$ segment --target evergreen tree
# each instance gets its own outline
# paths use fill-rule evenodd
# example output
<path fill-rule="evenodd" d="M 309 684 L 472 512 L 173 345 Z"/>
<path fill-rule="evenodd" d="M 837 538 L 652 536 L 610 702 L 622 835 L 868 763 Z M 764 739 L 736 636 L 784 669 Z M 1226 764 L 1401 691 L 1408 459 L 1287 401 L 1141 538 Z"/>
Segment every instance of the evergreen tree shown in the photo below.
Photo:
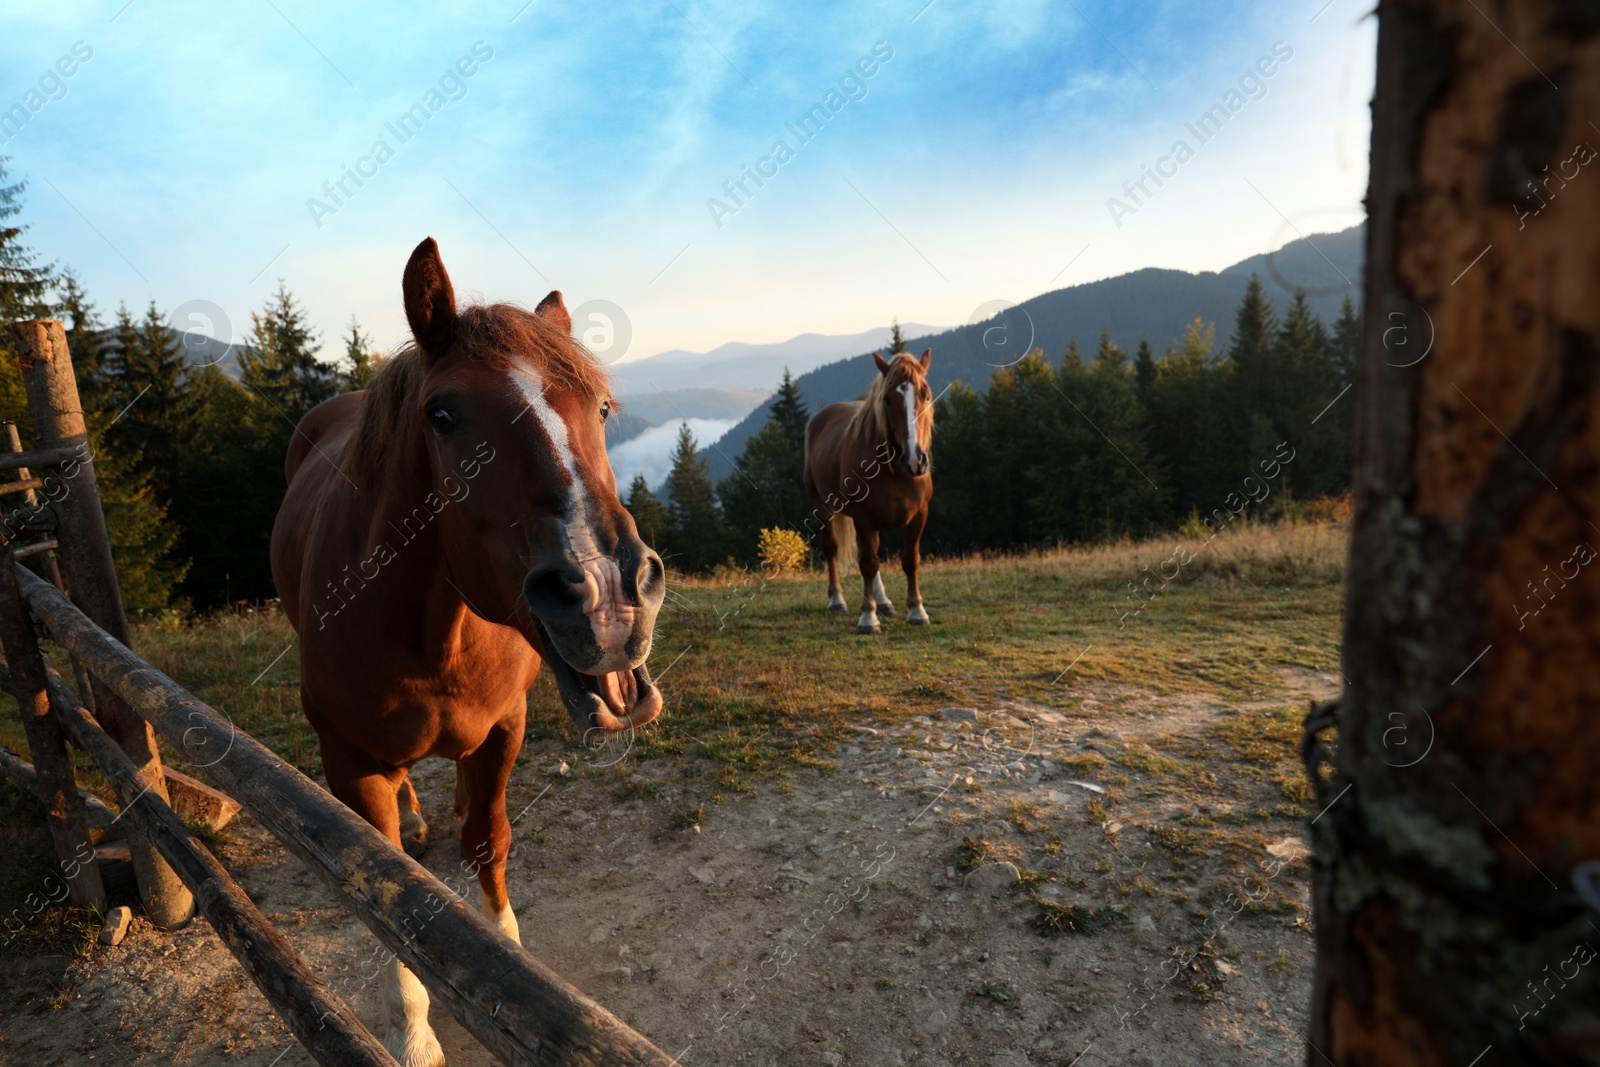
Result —
<path fill-rule="evenodd" d="M 797 453 L 803 453 L 806 431 L 810 416 L 806 403 L 790 371 L 786 366 L 778 391 L 770 406 L 770 420 L 779 424 L 784 441 Z M 902 340 L 900 351 L 904 351 Z"/>
<path fill-rule="evenodd" d="M 1234 489 L 1235 473 L 1230 462 L 1231 452 L 1230 415 L 1223 404 L 1225 389 L 1230 380 L 1231 366 L 1226 360 L 1214 363 L 1215 328 L 1197 318 L 1186 328 L 1182 345 L 1171 348 L 1157 366 L 1157 377 L 1150 390 L 1150 443 L 1160 465 L 1168 471 L 1171 485 L 1169 520 L 1177 523 L 1196 509 L 1206 514 Z"/>
<path fill-rule="evenodd" d="M 142 322 L 136 324 L 124 308 L 118 320 L 116 363 L 120 373 L 115 391 L 118 408 L 107 431 L 113 448 L 149 475 L 161 504 L 170 511 L 193 441 L 195 426 L 195 404 L 186 386 L 187 362 L 181 342 L 152 301 Z"/>
<path fill-rule="evenodd" d="M 708 462 L 698 448 L 692 431 L 684 421 L 671 458 L 672 466 L 666 482 L 666 502 L 670 523 L 669 545 L 673 562 L 680 570 L 692 572 L 706 570 L 723 558 L 724 533 L 721 515 L 717 507 L 715 487 L 710 475 Z"/>
<path fill-rule="evenodd" d="M 811 506 L 803 487 L 805 433 L 810 414 L 792 375 L 786 370 L 780 388 L 769 406 L 769 421 L 749 439 L 735 463 L 733 472 L 718 485 L 718 496 L 728 529 L 729 543 L 737 557 L 754 559 L 759 531 L 772 526 L 800 530 Z"/>
<path fill-rule="evenodd" d="M 282 280 L 262 312 L 252 313 L 252 333 L 239 360 L 242 382 L 279 412 L 286 424 L 280 436 L 285 440 L 303 415 L 317 404 L 336 394 L 340 388 L 338 371 L 316 359 L 317 335 L 304 313 Z"/>
<path fill-rule="evenodd" d="M 382 361 L 382 357 L 375 349 L 373 339 L 362 331 L 356 319 L 352 316 L 349 333 L 345 339 L 345 368 L 342 373 L 342 383 L 345 390 L 363 390 L 373 377 Z"/>
<path fill-rule="evenodd" d="M 1056 435 L 1061 426 L 1052 418 L 1065 403 L 1054 387 L 1052 370 L 1043 353 L 1036 349 L 1011 366 L 1000 368 L 992 375 L 989 389 L 983 403 L 981 464 L 974 473 L 986 483 L 977 495 L 982 504 L 977 535 L 981 544 L 997 548 L 1012 548 L 1044 541 L 1060 532 L 1043 527 L 1031 500 L 1036 492 L 1034 471 L 1049 450 L 1059 445 Z M 1083 370 L 1083 362 L 1073 340 L 1063 363 Z M 940 472 L 950 457 L 941 451 Z M 936 496 L 943 491 L 936 474 Z"/>
<path fill-rule="evenodd" d="M 887 354 L 889 358 L 907 351 L 906 344 L 897 316 L 893 319 L 892 328 L 892 335 Z"/>
<path fill-rule="evenodd" d="M 1230 431 L 1225 449 L 1225 461 L 1234 481 L 1254 473 L 1256 462 L 1272 455 L 1275 444 L 1283 440 L 1280 415 L 1291 387 L 1277 358 L 1277 315 L 1257 276 L 1251 276 L 1236 314 L 1236 320 L 1227 355 L 1230 371 L 1229 384 L 1225 393 L 1230 419 Z"/>
<path fill-rule="evenodd" d="M 626 506 L 634 521 L 640 537 L 650 546 L 660 552 L 665 550 L 670 526 L 670 518 L 666 506 L 650 489 L 644 475 L 636 474 L 630 484 Z"/>
<path fill-rule="evenodd" d="M 986 546 L 990 519 L 994 506 L 990 499 L 995 482 L 993 466 L 985 450 L 985 397 L 958 380 L 935 403 L 933 453 L 939 457 L 935 478 L 937 487 L 930 505 L 930 518 L 924 534 L 923 551 L 949 555 L 970 552 Z"/>
<path fill-rule="evenodd" d="M 1351 298 L 1347 294 L 1342 301 L 1340 317 L 1335 324 L 1329 350 L 1331 384 L 1340 390 L 1356 381 L 1357 360 L 1359 354 L 1362 320 Z M 1346 397 L 1340 404 L 1349 402 L 1352 398 Z"/>
<path fill-rule="evenodd" d="M 52 274 L 51 268 L 39 262 L 36 253 L 24 243 L 26 227 L 16 221 L 22 210 L 22 197 L 26 182 L 9 183 L 5 164 L 8 157 L 0 157 L 0 405 L 9 416 L 20 419 L 26 411 L 26 400 L 18 366 L 15 341 L 9 326 L 11 322 L 46 317 L 50 310 L 47 296 Z"/>
<path fill-rule="evenodd" d="M 1036 528 L 1052 537 L 1083 541 L 1113 539 L 1128 533 L 1147 534 L 1161 517 L 1165 500 L 1160 484 L 1163 475 L 1148 446 L 1148 422 L 1126 354 L 1103 331 L 1094 359 L 1086 368 L 1080 358 L 1063 360 L 1051 383 L 1060 401 L 1042 416 L 1050 442 L 1028 469 Z"/>
<path fill-rule="evenodd" d="M 1148 337 L 1144 335 L 1140 340 L 1135 360 L 1135 380 L 1141 401 L 1148 411 L 1152 389 L 1157 377 L 1157 368 Z"/>
<path fill-rule="evenodd" d="M 192 565 L 183 588 L 198 607 L 211 607 L 239 600 L 261 600 L 275 595 L 269 560 L 270 533 L 283 492 L 283 419 L 264 402 L 213 364 L 195 372 L 188 386 L 195 409 L 193 439 L 178 489 L 175 513 L 183 530 L 183 548 Z"/>

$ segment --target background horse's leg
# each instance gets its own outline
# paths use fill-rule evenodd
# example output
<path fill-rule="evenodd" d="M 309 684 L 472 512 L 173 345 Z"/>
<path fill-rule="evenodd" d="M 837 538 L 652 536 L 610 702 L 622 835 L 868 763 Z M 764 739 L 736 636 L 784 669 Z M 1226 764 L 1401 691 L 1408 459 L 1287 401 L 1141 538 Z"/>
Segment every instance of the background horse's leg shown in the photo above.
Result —
<path fill-rule="evenodd" d="M 401 845 L 398 790 L 407 773 L 402 769 L 386 768 L 365 753 L 350 747 L 331 732 L 320 736 L 322 758 L 331 793 L 397 845 Z M 403 1067 L 443 1067 L 444 1055 L 427 1019 L 429 996 L 419 980 L 391 954 L 384 970 L 382 1044 Z"/>
<path fill-rule="evenodd" d="M 863 634 L 876 634 L 881 631 L 876 610 L 876 590 L 882 587 L 879 575 L 878 547 L 879 541 L 878 532 L 857 521 L 856 529 L 859 563 L 863 581 L 863 595 L 861 613 L 858 619 L 857 632 Z"/>
<path fill-rule="evenodd" d="M 427 848 L 427 825 L 421 813 L 418 797 L 407 773 L 401 780 L 398 791 L 399 831 L 401 842 L 408 855 L 415 859 L 421 859 Z"/>
<path fill-rule="evenodd" d="M 465 793 L 466 815 L 461 828 L 461 854 L 476 872 L 482 892 L 481 911 L 513 941 L 521 944 L 518 924 L 509 902 L 505 874 L 512 833 L 506 811 L 505 789 L 522 743 L 526 712 L 525 699 L 520 694 L 514 711 L 493 728 L 484 743 L 457 763 L 457 788 Z"/>
<path fill-rule="evenodd" d="M 884 616 L 893 617 L 895 610 L 885 588 L 880 569 L 874 578 L 873 587 L 873 594 L 877 611 Z"/>
<path fill-rule="evenodd" d="M 914 625 L 927 625 L 930 621 L 922 603 L 918 579 L 918 570 L 920 563 L 920 538 L 927 522 L 927 508 L 925 507 L 911 518 L 904 530 L 902 553 L 902 564 L 907 583 L 907 622 Z"/>
<path fill-rule="evenodd" d="M 824 524 L 819 534 L 820 543 L 827 563 L 829 612 L 843 612 L 846 607 L 838 571 L 838 561 L 839 543 L 835 535 L 833 521 Z"/>

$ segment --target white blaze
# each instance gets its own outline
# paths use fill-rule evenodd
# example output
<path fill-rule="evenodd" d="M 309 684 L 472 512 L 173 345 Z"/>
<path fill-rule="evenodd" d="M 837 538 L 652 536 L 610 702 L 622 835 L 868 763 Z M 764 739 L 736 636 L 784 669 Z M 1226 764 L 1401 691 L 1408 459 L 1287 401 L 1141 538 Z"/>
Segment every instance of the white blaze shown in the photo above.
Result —
<path fill-rule="evenodd" d="M 526 367 L 515 367 L 510 373 L 513 384 L 545 432 L 570 482 L 566 504 L 564 529 L 572 553 L 585 575 L 587 602 L 585 606 L 597 645 L 605 654 L 603 672 L 627 668 L 628 664 L 622 650 L 632 631 L 631 607 L 623 592 L 622 576 L 617 562 L 604 554 L 593 536 L 587 512 L 588 489 L 580 474 L 565 421 L 547 401 L 541 375 Z"/>
<path fill-rule="evenodd" d="M 904 401 L 906 418 L 906 443 L 907 461 L 909 465 L 915 465 L 919 459 L 919 448 L 916 431 L 915 388 L 909 383 L 904 383 L 899 388 Z"/>
<path fill-rule="evenodd" d="M 514 385 L 548 437 L 570 481 L 570 487 L 566 510 L 567 514 L 566 531 L 573 550 L 580 561 L 599 555 L 587 519 L 582 481 L 571 446 L 566 423 L 547 401 L 542 379 L 537 372 L 517 366 L 510 372 Z"/>

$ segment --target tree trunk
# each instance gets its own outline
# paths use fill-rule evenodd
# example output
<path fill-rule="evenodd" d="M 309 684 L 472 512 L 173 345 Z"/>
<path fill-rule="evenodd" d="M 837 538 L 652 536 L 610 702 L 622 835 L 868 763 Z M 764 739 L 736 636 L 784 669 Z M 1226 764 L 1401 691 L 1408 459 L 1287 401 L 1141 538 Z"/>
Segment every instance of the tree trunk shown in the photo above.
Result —
<path fill-rule="evenodd" d="M 1342 707 L 1335 775 L 1318 784 L 1326 809 L 1314 822 L 1317 961 L 1307 1064 L 1600 1064 L 1600 920 L 1586 862 L 1600 855 L 1600 439 L 1596 361 L 1600 330 L 1600 128 L 1600 5 L 1574 0 L 1381 0 L 1368 206 L 1366 302 Z"/>

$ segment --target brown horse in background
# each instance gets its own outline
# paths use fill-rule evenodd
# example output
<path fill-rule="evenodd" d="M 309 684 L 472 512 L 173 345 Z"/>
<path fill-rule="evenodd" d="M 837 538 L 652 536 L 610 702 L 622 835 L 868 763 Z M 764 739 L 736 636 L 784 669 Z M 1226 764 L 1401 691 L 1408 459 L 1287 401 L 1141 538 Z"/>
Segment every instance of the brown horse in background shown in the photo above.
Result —
<path fill-rule="evenodd" d="M 918 588 L 919 546 L 932 494 L 930 446 L 933 427 L 932 397 L 926 379 L 932 351 L 926 348 L 919 359 L 901 352 L 888 360 L 873 352 L 879 373 L 864 401 L 834 403 L 819 410 L 807 426 L 804 471 L 805 489 L 825 520 L 819 535 L 828 564 L 829 611 L 841 612 L 846 606 L 839 578 L 839 555 L 843 552 L 843 568 L 849 569 L 853 557 L 859 560 L 864 591 L 857 631 L 864 634 L 880 633 L 878 614 L 894 614 L 879 571 L 879 530 L 904 527 L 902 564 L 907 580 L 908 622 L 916 626 L 930 623 Z"/>
<path fill-rule="evenodd" d="M 615 732 L 651 722 L 663 704 L 645 666 L 665 585 L 662 560 L 644 544 L 618 498 L 601 428 L 612 404 L 606 375 L 572 336 L 561 293 L 551 292 L 532 313 L 504 303 L 456 310 L 453 288 L 431 237 L 416 247 L 401 283 L 414 343 L 384 362 L 368 389 L 327 400 L 303 417 L 286 459 L 289 489 L 274 526 L 271 555 L 276 586 L 300 640 L 302 704 L 315 730 L 330 791 L 394 842 L 422 843 L 426 832 L 407 769 L 430 754 L 456 761 L 456 810 L 463 854 L 480 879 L 483 912 L 512 940 L 521 941 L 504 879 L 510 839 L 504 792 L 523 738 L 528 692 L 543 659 L 550 665 L 564 704 L 580 728 Z M 419 981 L 391 956 L 384 979 L 385 1046 L 406 1067 L 435 1067 L 444 1057 L 427 1019 L 428 998 Z"/>

